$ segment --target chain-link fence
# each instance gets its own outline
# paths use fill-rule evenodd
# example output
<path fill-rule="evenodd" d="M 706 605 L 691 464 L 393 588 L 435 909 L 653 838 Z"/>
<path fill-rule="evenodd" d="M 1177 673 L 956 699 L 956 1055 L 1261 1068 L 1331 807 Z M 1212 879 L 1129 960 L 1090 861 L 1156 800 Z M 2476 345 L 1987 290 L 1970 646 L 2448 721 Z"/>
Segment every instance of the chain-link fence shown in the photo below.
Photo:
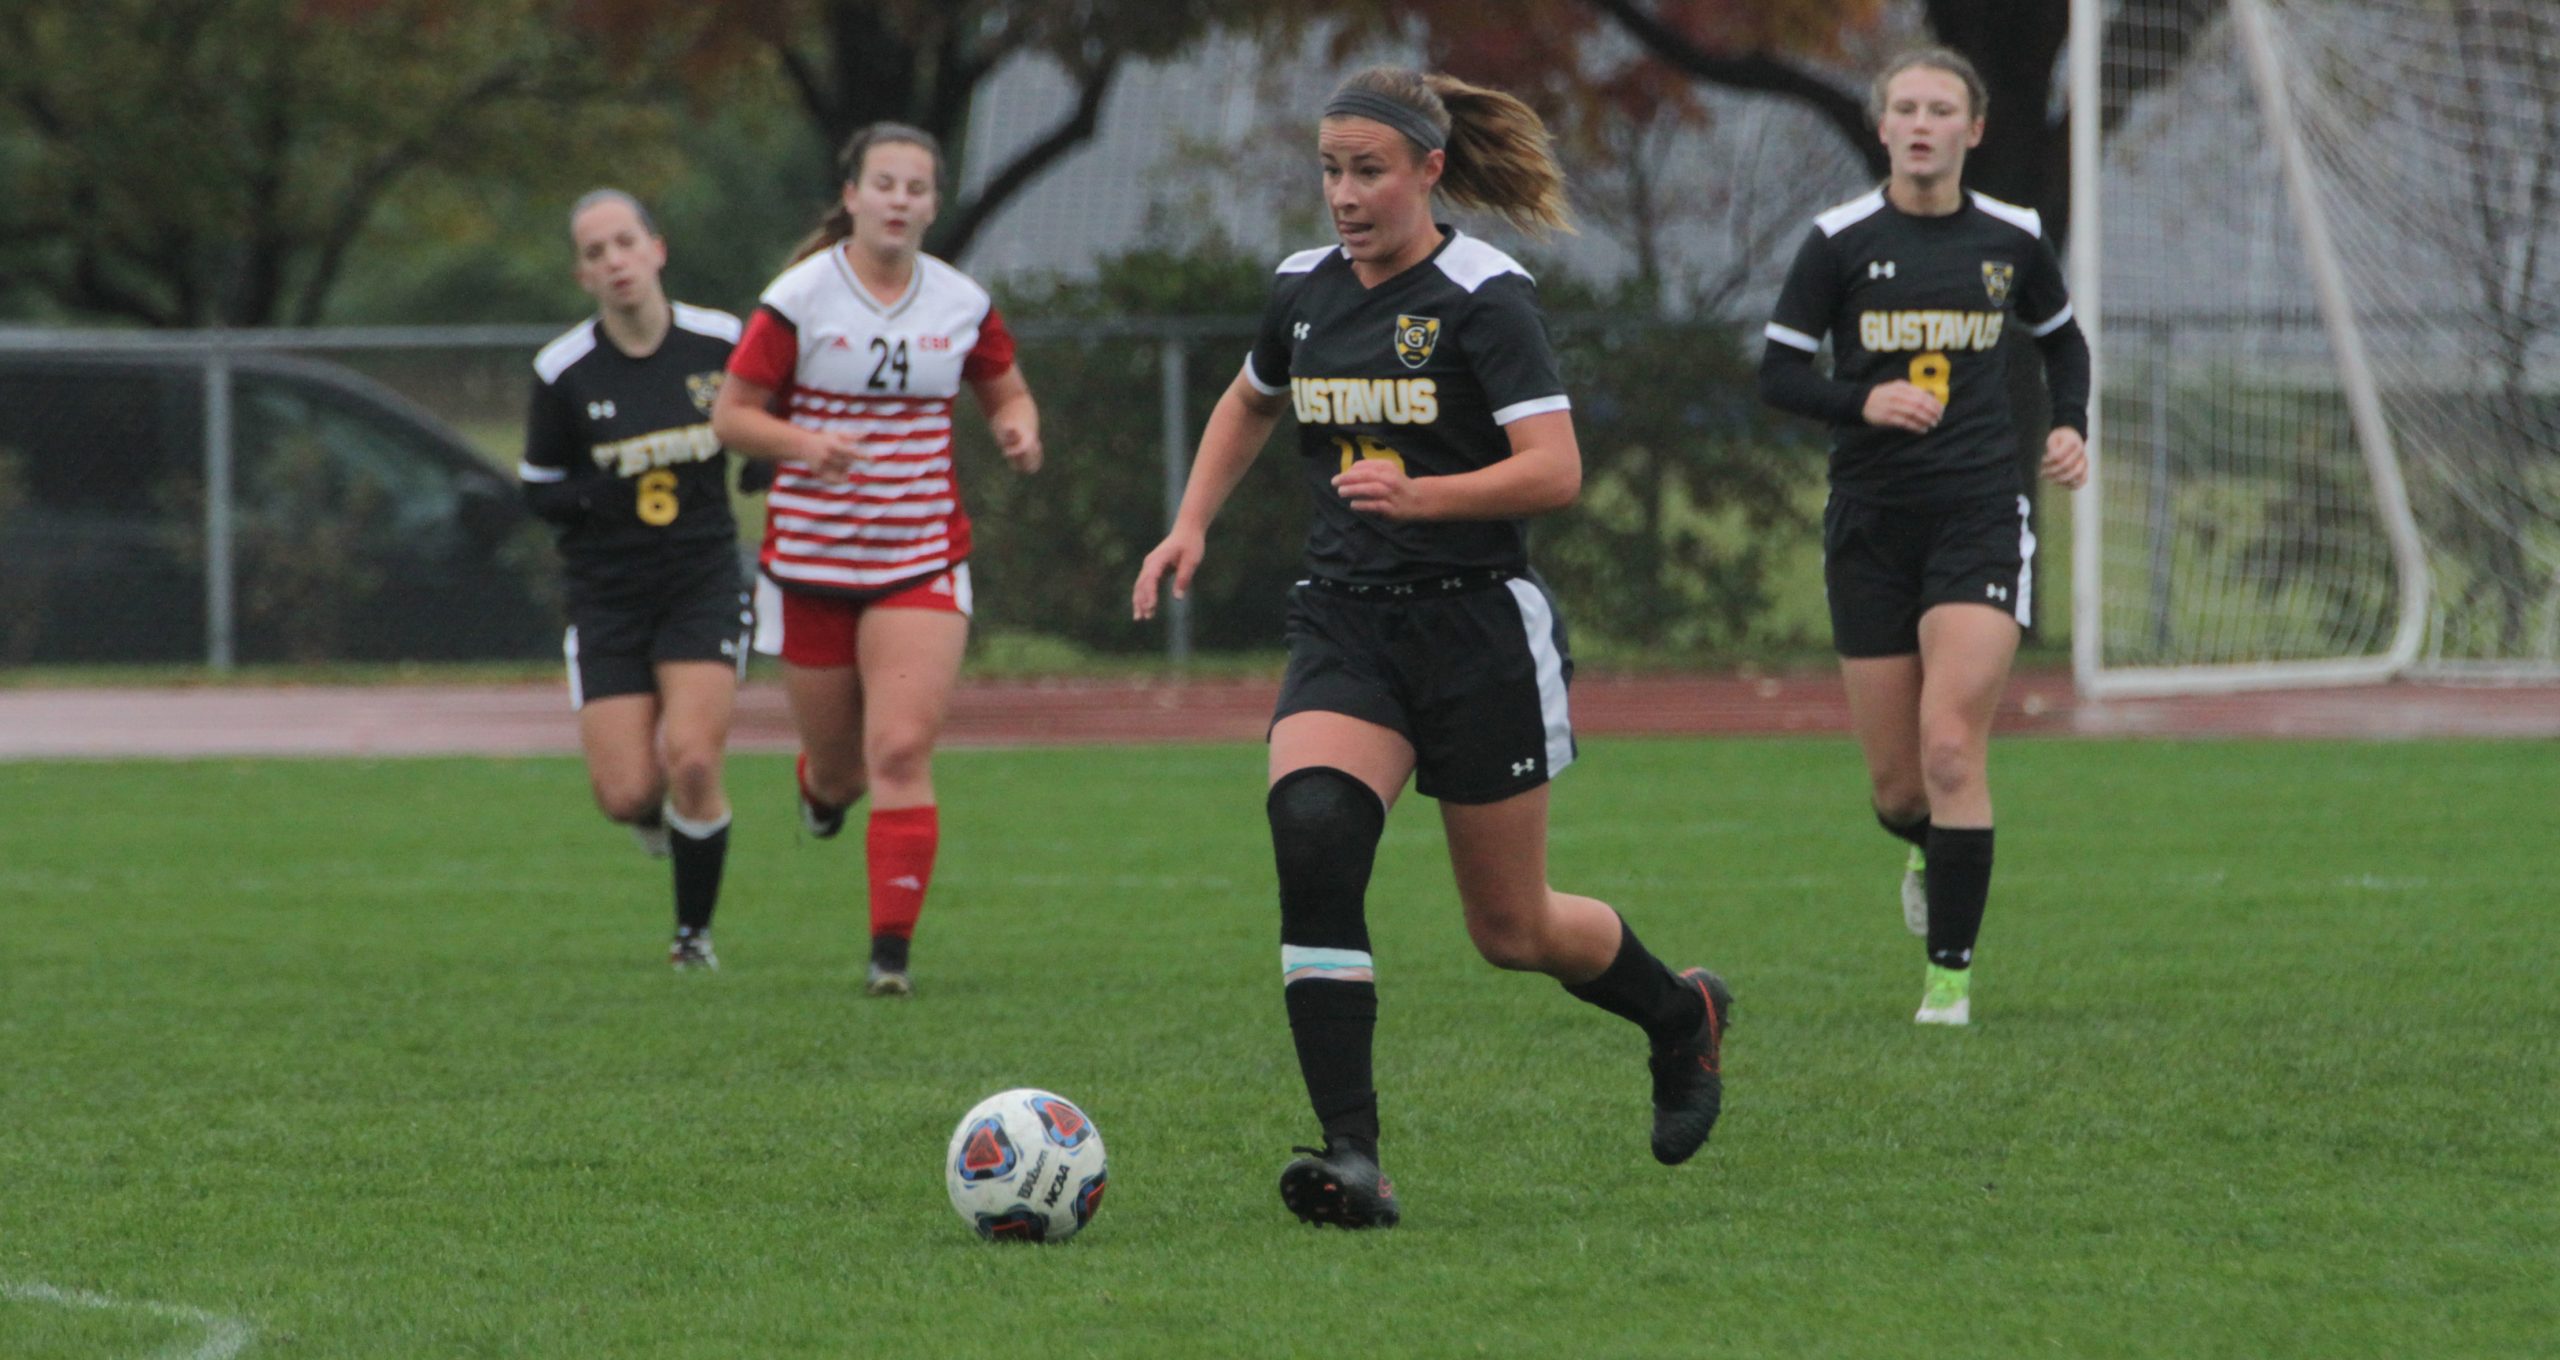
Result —
<path fill-rule="evenodd" d="M 544 531 L 518 510 L 513 479 L 534 355 L 555 327 L 486 327 L 154 334 L 0 330 L 0 663 L 247 662 L 547 657 L 559 646 L 558 571 Z M 1205 415 L 1233 377 L 1254 325 L 1250 318 L 1017 322 L 1022 365 L 1041 403 L 1050 466 L 1032 479 L 1011 473 L 972 418 L 958 421 L 962 487 L 980 530 L 973 559 L 982 630 L 1044 635 L 1088 652 L 1135 654 L 1273 648 L 1308 511 L 1290 465 L 1295 435 L 1285 427 L 1221 516 L 1193 599 L 1166 624 L 1132 624 L 1126 602 L 1135 565 L 1163 531 Z M 1769 415 L 1753 398 L 1747 343 L 1731 329 L 1573 316 L 1555 323 L 1587 464 L 1583 503 L 1538 525 L 1533 556 L 1563 594 L 1580 637 L 1633 652 L 1726 657 L 1805 648 L 1820 638 L 1818 566 L 1819 431 Z M 750 538 L 762 514 L 751 500 L 740 508 Z"/>

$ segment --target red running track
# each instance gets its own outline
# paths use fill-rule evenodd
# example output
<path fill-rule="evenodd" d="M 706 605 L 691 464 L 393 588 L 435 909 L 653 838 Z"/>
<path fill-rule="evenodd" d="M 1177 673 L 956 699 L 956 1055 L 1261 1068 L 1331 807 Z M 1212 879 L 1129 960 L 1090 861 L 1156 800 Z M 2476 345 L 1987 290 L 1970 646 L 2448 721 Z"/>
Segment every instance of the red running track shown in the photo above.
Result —
<path fill-rule="evenodd" d="M 182 756 L 505 754 L 575 752 L 576 730 L 563 686 L 325 686 L 0 690 L 0 759 Z M 2112 737 L 2247 737 L 2280 738 L 2560 737 L 2560 686 L 2400 685 L 2178 699 L 2083 702 L 2060 672 L 2037 672 L 2012 680 L 1999 722 L 2002 733 Z M 967 682 L 956 696 L 946 746 L 1257 741 L 1263 736 L 1276 685 L 1269 680 L 1075 680 Z M 1581 735 L 1840 734 L 1848 727 L 1838 676 L 1819 672 L 1784 676 L 1585 676 L 1572 689 L 1575 728 Z M 796 745 L 778 686 L 759 681 L 741 691 L 733 748 L 786 752 Z"/>

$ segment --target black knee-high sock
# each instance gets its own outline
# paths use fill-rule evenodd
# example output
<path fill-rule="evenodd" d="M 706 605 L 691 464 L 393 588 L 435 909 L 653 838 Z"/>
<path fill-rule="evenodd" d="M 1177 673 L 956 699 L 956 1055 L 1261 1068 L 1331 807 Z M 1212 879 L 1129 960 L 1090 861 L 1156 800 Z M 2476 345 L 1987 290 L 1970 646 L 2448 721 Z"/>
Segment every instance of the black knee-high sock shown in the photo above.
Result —
<path fill-rule="evenodd" d="M 1927 844 L 1929 914 L 1927 950 L 1931 963 L 1957 970 L 1969 967 L 1981 925 L 1993 870 L 1994 832 L 1992 828 L 1947 828 L 1933 825 L 1929 828 Z"/>
<path fill-rule="evenodd" d="M 1271 788 L 1268 803 L 1280 892 L 1284 997 L 1293 1040 L 1311 1105 L 1330 1145 L 1376 1156 L 1380 1131 L 1372 1061 L 1377 999 L 1365 920 L 1365 893 L 1386 814 L 1376 793 L 1344 771 L 1318 767 L 1291 772 Z"/>
<path fill-rule="evenodd" d="M 1597 977 L 1585 983 L 1564 985 L 1568 994 L 1639 1025 L 1654 1043 L 1673 1043 L 1694 1034 L 1703 1017 L 1703 1003 L 1695 989 L 1686 984 L 1645 948 L 1621 916 L 1619 950 L 1610 965 Z"/>
<path fill-rule="evenodd" d="M 1380 1137 L 1380 1124 L 1373 1072 L 1373 1048 L 1378 996 L 1373 982 L 1312 979 L 1288 983 L 1284 992 L 1293 1041 L 1312 1108 L 1330 1147 L 1355 1149 L 1375 1159 Z"/>
<path fill-rule="evenodd" d="M 1906 821 L 1893 820 L 1880 807 L 1875 814 L 1879 825 L 1891 835 L 1927 852 L 1927 841 L 1930 823 L 1925 813 Z"/>
<path fill-rule="evenodd" d="M 707 930 L 711 924 L 724 871 L 731 816 L 725 810 L 716 820 L 697 822 L 680 816 L 670 803 L 663 814 L 669 830 L 676 913 L 679 929 L 688 932 Z"/>

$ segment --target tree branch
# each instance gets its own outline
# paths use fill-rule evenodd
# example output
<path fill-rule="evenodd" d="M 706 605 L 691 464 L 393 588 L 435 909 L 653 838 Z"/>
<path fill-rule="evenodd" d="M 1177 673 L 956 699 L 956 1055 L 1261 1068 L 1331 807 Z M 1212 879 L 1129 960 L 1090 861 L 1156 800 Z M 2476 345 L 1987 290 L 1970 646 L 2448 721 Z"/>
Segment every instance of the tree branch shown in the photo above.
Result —
<path fill-rule="evenodd" d="M 381 151 L 354 176 L 320 242 L 312 270 L 299 292 L 294 309 L 295 325 L 314 325 L 351 248 L 369 220 L 381 195 L 394 179 L 426 160 L 433 149 L 442 144 L 461 117 L 483 103 L 526 91 L 528 80 L 524 69 L 511 65 L 492 72 L 475 85 L 457 94 L 437 116 L 408 137 Z"/>
<path fill-rule="evenodd" d="M 1121 57 L 1115 52 L 1104 57 L 1098 67 L 1084 76 L 1076 108 L 1039 140 L 1020 152 L 976 193 L 966 200 L 933 237 L 934 253 L 955 259 L 966 252 L 980 228 L 1011 198 L 1066 153 L 1094 135 L 1100 109 L 1115 80 Z"/>
<path fill-rule="evenodd" d="M 1694 78 L 1733 89 L 1773 94 L 1799 102 L 1821 117 L 1879 177 L 1889 169 L 1887 158 L 1859 99 L 1811 73 L 1776 58 L 1762 55 L 1726 57 L 1704 50 L 1632 0 L 1585 0 L 1591 7 L 1612 19 L 1654 58 Z"/>

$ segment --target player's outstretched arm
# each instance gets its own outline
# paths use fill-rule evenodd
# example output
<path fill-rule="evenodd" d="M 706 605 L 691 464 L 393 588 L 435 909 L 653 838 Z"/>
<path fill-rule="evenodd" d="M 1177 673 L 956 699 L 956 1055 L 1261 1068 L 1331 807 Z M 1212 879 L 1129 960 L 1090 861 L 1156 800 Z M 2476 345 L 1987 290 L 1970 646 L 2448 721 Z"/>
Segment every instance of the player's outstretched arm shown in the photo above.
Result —
<path fill-rule="evenodd" d="M 1133 619 L 1152 619 L 1157 607 L 1161 580 L 1166 571 L 1172 570 L 1174 598 L 1186 598 L 1195 572 L 1205 552 L 1205 531 L 1270 437 L 1284 409 L 1284 397 L 1261 392 L 1240 372 L 1218 402 L 1207 422 L 1173 529 L 1145 558 L 1132 592 Z"/>
<path fill-rule="evenodd" d="M 1043 459 L 1037 406 L 1018 365 L 990 378 L 970 383 L 1001 452 L 1018 471 L 1027 474 L 1039 472 Z"/>

